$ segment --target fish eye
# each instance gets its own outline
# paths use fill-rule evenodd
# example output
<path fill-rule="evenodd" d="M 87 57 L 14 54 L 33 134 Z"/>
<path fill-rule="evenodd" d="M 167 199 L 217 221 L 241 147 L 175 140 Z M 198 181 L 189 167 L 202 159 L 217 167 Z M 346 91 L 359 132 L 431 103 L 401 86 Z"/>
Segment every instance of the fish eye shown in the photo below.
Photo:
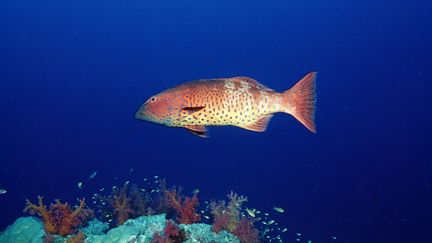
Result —
<path fill-rule="evenodd" d="M 150 101 L 153 102 L 157 99 L 155 97 L 151 97 Z"/>

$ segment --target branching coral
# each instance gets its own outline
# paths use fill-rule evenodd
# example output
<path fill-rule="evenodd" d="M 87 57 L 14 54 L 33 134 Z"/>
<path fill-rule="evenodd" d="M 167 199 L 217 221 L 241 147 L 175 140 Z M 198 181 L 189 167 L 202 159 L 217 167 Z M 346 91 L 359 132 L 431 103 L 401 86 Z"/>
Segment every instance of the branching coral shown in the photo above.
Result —
<path fill-rule="evenodd" d="M 156 212 L 153 208 L 158 206 L 159 202 L 151 197 L 150 193 L 134 184 L 129 187 L 127 183 L 121 187 L 114 186 L 110 195 L 104 195 L 98 194 L 94 196 L 94 200 L 98 201 L 97 207 L 100 215 L 104 219 L 110 220 L 109 222 L 113 221 L 117 226 L 122 224 L 129 219 L 137 218 L 137 217 L 145 215 L 152 215 L 158 213 L 163 213 L 166 211 L 160 212 Z"/>
<path fill-rule="evenodd" d="M 258 230 L 254 228 L 253 224 L 250 220 L 246 218 L 242 218 L 238 223 L 232 233 L 237 237 L 239 238 L 242 243 L 259 243 L 259 235 Z"/>
<path fill-rule="evenodd" d="M 240 220 L 240 214 L 243 203 L 247 202 L 247 197 L 240 196 L 233 192 L 227 195 L 229 200 L 227 205 L 223 200 L 218 202 L 212 201 L 210 204 L 211 213 L 214 219 L 214 222 L 212 227 L 213 231 L 218 232 L 222 230 L 226 230 L 230 232 L 233 232 L 237 224 Z"/>
<path fill-rule="evenodd" d="M 242 243 L 254 243 L 259 242 L 259 238 L 258 231 L 254 228 L 253 224 L 250 220 L 246 218 L 241 216 L 242 205 L 247 201 L 247 197 L 240 196 L 233 192 L 228 195 L 228 205 L 225 201 L 211 202 L 210 207 L 214 220 L 212 227 L 212 230 L 217 233 L 221 231 L 221 230 L 225 230 L 235 235 L 239 238 Z"/>
<path fill-rule="evenodd" d="M 27 198 L 26 202 L 26 206 L 23 212 L 28 212 L 33 215 L 34 214 L 41 216 L 44 222 L 46 232 L 50 234 L 58 234 L 64 236 L 74 233 L 79 226 L 87 222 L 88 219 L 93 215 L 93 211 L 85 207 L 85 199 L 80 200 L 80 204 L 76 209 L 72 210 L 68 203 L 61 203 L 59 199 L 55 200 L 55 204 L 51 204 L 49 210 L 47 208 L 43 203 L 43 197 L 38 195 L 38 205 L 32 204 Z"/>
<path fill-rule="evenodd" d="M 114 210 L 114 214 L 116 215 L 117 221 L 117 225 L 121 225 L 122 224 L 129 219 L 130 215 L 134 212 L 131 208 L 130 202 L 130 198 L 127 195 L 127 186 L 125 185 L 124 187 L 120 189 L 114 188 L 113 190 L 114 198 L 113 196 L 112 206 Z"/>
<path fill-rule="evenodd" d="M 176 192 L 178 191 L 174 189 L 172 190 L 166 190 L 165 193 L 166 200 L 169 206 L 175 210 L 177 214 L 177 221 L 182 224 L 191 224 L 200 221 L 200 215 L 196 212 L 196 208 L 199 202 L 196 194 L 191 198 L 186 196 L 183 201 L 182 197 Z"/>

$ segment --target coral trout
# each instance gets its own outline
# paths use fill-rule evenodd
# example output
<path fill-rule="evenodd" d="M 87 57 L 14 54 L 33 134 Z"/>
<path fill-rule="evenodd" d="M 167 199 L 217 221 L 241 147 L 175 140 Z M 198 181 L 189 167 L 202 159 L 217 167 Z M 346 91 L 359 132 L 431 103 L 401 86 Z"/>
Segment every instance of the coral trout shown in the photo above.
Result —
<path fill-rule="evenodd" d="M 264 132 L 274 112 L 282 112 L 290 114 L 303 124 L 306 128 L 315 133 L 316 131 L 314 120 L 315 106 L 315 86 L 316 72 L 311 72 L 304 77 L 290 89 L 280 93 L 273 90 L 253 79 L 246 77 L 240 77 L 198 80 L 185 83 L 164 91 L 148 99 L 138 110 L 135 115 L 136 119 L 144 120 L 172 127 L 182 127 L 201 137 L 207 137 L 206 126 L 218 126 L 231 125 L 258 132 Z"/>

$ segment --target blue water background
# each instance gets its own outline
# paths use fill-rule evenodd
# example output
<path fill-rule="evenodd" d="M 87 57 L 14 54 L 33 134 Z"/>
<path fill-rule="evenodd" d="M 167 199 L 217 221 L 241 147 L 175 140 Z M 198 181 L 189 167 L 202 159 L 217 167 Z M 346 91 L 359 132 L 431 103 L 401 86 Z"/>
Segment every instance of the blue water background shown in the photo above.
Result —
<path fill-rule="evenodd" d="M 83 196 L 88 198 L 100 188 L 123 184 L 126 179 L 139 183 L 146 177 L 157 175 L 167 178 L 169 184 L 182 185 L 187 193 L 199 187 L 202 200 L 223 199 L 230 189 L 249 197 L 248 206 L 268 211 L 275 205 L 283 207 L 287 212 L 273 216 L 281 226 L 289 228 L 284 238 L 289 242 L 295 241 L 295 232 L 300 232 L 304 241 L 329 242 L 429 242 L 432 223 L 432 171 L 430 95 L 431 85 L 431 2 L 402 0 L 388 1 L 227 1 L 106 1 L 0 1 L 0 162 L 0 187 L 9 191 L 0 196 L 0 230 L 21 216 L 26 197 L 34 201 L 37 195 L 43 195 L 48 202 L 58 198 L 71 202 Z M 312 134 L 291 116 L 276 113 L 265 133 L 256 133 L 233 127 L 210 127 L 210 139 L 201 139 L 182 129 L 170 128 L 135 120 L 134 112 L 149 96 L 185 81 L 204 78 L 249 76 L 278 91 L 286 90 L 307 73 L 319 70 L 317 82 L 317 134 Z M 86 178 L 95 170 L 99 174 L 91 181 Z M 75 185 L 79 181 L 85 182 L 82 191 Z"/>

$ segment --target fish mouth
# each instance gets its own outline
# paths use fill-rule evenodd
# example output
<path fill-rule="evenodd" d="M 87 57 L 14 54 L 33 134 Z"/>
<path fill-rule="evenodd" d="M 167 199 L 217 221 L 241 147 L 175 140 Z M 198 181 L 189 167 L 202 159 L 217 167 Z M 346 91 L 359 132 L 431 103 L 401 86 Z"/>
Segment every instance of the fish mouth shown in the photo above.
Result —
<path fill-rule="evenodd" d="M 135 115 L 135 119 L 141 120 L 150 121 L 149 117 L 142 112 L 140 108 L 135 114 L 134 117 Z"/>
<path fill-rule="evenodd" d="M 148 112 L 146 112 L 144 107 L 140 107 L 136 112 L 134 116 L 135 116 L 135 119 L 146 121 L 148 122 L 157 123 L 156 119 L 152 118 L 152 116 L 148 114 L 146 113 Z"/>

